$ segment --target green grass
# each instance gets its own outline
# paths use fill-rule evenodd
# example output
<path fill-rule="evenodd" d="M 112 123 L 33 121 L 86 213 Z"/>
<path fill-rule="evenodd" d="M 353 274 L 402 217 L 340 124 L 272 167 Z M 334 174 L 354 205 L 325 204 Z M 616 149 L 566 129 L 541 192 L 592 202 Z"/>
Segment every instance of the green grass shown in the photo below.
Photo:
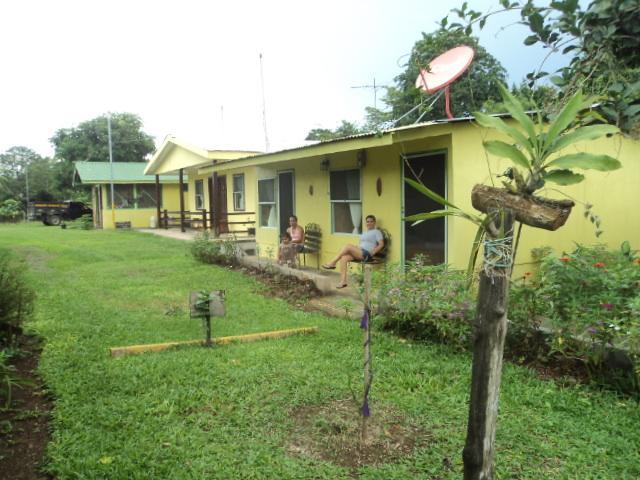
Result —
<path fill-rule="evenodd" d="M 290 479 L 351 478 L 354 472 L 322 461 L 292 456 L 286 452 L 293 408 L 348 398 L 361 384 L 361 334 L 357 323 L 294 310 L 283 301 L 259 295 L 261 285 L 237 272 L 196 263 L 189 254 L 187 243 L 131 232 L 80 231 L 32 225 L 28 226 L 0 226 L 0 244 L 21 252 L 31 263 L 31 278 L 38 291 L 35 317 L 28 327 L 46 341 L 39 368 L 55 397 L 48 468 L 57 478 L 146 479 L 259 478 Z M 508 364 L 504 370 L 497 438 L 497 472 L 499 478 L 627 479 L 640 478 L 640 408 L 633 402 L 584 387 L 563 387 L 538 379 L 530 370 Z M 373 346 L 375 374 L 371 402 L 373 416 L 378 404 L 392 405 L 432 436 L 431 443 L 398 463 L 361 468 L 358 473 L 363 479 L 462 478 L 461 453 L 465 438 L 471 358 L 436 345 L 416 345 L 376 331 Z M 109 347 L 203 338 L 201 322 L 188 319 L 187 300 L 190 290 L 227 290 L 227 318 L 213 320 L 213 335 L 222 336 L 314 325 L 321 327 L 318 334 L 207 349 L 194 347 L 113 359 L 106 353 Z M 442 465 L 445 457 L 454 463 L 449 469 Z M 165 314 L 178 306 L 179 314 Z"/>

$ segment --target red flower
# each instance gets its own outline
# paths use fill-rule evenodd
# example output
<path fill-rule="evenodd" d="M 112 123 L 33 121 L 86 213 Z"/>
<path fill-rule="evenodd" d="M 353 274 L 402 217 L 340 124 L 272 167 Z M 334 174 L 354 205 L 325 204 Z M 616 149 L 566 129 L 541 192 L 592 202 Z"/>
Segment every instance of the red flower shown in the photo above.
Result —
<path fill-rule="evenodd" d="M 593 265 L 598 268 L 602 268 L 606 265 L 602 262 L 598 262 Z"/>
<path fill-rule="evenodd" d="M 531 276 L 533 274 L 530 272 L 525 272 L 524 276 L 527 277 Z"/>
<path fill-rule="evenodd" d="M 561 257 L 559 260 L 565 263 L 567 263 L 571 261 L 572 260 L 568 257 Z"/>

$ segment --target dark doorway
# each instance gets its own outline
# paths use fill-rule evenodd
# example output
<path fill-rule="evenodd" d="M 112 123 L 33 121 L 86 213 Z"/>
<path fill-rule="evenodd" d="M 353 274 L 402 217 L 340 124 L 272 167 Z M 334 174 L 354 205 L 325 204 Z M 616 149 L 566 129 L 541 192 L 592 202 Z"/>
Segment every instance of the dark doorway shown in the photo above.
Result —
<path fill-rule="evenodd" d="M 428 220 L 412 227 L 410 222 L 405 222 L 404 232 L 405 250 L 405 260 L 411 260 L 417 255 L 427 255 L 430 264 L 437 264 L 445 262 L 445 218 Z M 404 177 L 413 179 L 423 184 L 431 190 L 446 198 L 445 183 L 445 168 L 446 158 L 445 153 L 437 153 L 406 157 L 403 165 Z M 406 216 L 437 210 L 444 207 L 427 197 L 406 183 L 404 189 L 404 212 Z"/>
<path fill-rule="evenodd" d="M 278 190 L 279 212 L 279 222 L 281 235 L 285 232 L 289 225 L 289 220 L 290 216 L 294 215 L 294 176 L 292 171 L 282 172 L 278 173 Z"/>
<path fill-rule="evenodd" d="M 229 233 L 228 222 L 227 197 L 226 176 L 216 176 L 215 195 L 215 205 L 219 228 L 219 233 Z"/>

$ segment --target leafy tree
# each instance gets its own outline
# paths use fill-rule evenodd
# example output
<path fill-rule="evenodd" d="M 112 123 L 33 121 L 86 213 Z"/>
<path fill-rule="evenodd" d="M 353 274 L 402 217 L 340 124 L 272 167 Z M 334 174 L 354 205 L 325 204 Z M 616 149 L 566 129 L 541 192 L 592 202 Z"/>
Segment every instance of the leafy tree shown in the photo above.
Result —
<path fill-rule="evenodd" d="M 443 52 L 460 45 L 467 45 L 475 49 L 476 53 L 474 59 L 466 73 L 461 76 L 451 88 L 451 100 L 456 115 L 462 115 L 481 108 L 487 100 L 499 102 L 498 84 L 505 82 L 506 72 L 500 63 L 479 44 L 477 39 L 460 31 L 441 29 L 433 33 L 422 33 L 422 38 L 416 42 L 412 50 L 404 72 L 395 78 L 395 86 L 388 88 L 384 101 L 390 108 L 389 113 L 368 109 L 368 126 L 386 118 L 399 119 L 414 107 L 423 103 L 421 107 L 401 120 L 397 125 L 410 124 L 419 119 L 426 120 L 444 117 L 444 96 L 440 97 L 432 107 L 425 103 L 425 94 L 414 86 L 420 70 L 427 67 L 430 61 Z"/>
<path fill-rule="evenodd" d="M 0 155 L 0 201 L 11 199 L 23 202 L 26 198 L 26 175 L 31 175 L 31 170 L 30 166 L 44 161 L 44 159 L 34 151 L 24 146 L 15 146 Z M 29 180 L 32 180 L 30 176 Z"/>
<path fill-rule="evenodd" d="M 582 8 L 577 0 L 556 0 L 543 7 L 536 6 L 532 0 L 520 1 L 498 0 L 502 9 L 484 14 L 467 8 L 468 4 L 464 2 L 460 9 L 452 10 L 464 23 L 449 23 L 448 16 L 442 20 L 441 25 L 453 31 L 470 35 L 475 27 L 484 28 L 488 18 L 506 11 L 516 10 L 520 12 L 522 24 L 529 28 L 531 34 L 523 40 L 524 45 L 542 44 L 551 53 L 564 54 L 570 53 L 573 57 L 569 65 L 556 72 L 550 79 L 561 88 L 565 98 L 580 90 L 600 97 L 601 112 L 608 122 L 616 125 L 624 132 L 639 135 L 640 130 L 640 10 L 637 0 L 593 0 L 586 9 Z M 550 75 L 541 65 L 526 76 L 531 83 Z"/>
<path fill-rule="evenodd" d="M 362 133 L 362 131 L 356 124 L 343 120 L 339 126 L 333 130 L 322 128 L 316 128 L 311 130 L 307 135 L 306 140 L 326 141 L 350 136 Z"/>
<path fill-rule="evenodd" d="M 55 148 L 55 157 L 66 162 L 87 161 L 109 161 L 108 130 L 108 120 L 106 115 L 102 115 L 93 119 L 80 123 L 77 127 L 59 129 L 50 140 Z M 146 156 L 155 150 L 153 138 L 142 131 L 142 121 L 137 115 L 129 113 L 116 113 L 111 115 L 112 144 L 113 160 L 120 162 L 137 162 L 144 161 Z"/>

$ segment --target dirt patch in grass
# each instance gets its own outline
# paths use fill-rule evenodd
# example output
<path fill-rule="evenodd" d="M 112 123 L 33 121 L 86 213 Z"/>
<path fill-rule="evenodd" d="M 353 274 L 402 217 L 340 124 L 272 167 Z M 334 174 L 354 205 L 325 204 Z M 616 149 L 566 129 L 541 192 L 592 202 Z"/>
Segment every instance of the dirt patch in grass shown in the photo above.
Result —
<path fill-rule="evenodd" d="M 261 292 L 264 296 L 281 298 L 295 306 L 304 309 L 307 305 L 310 299 L 322 296 L 322 292 L 317 288 L 312 280 L 303 280 L 294 276 L 290 276 L 277 272 L 261 269 L 246 267 L 238 267 L 240 271 L 251 276 L 262 283 L 266 287 L 266 291 Z"/>
<path fill-rule="evenodd" d="M 309 457 L 330 462 L 348 468 L 357 468 L 362 466 L 396 462 L 409 455 L 416 449 L 428 445 L 432 440 L 432 434 L 411 423 L 402 413 L 388 405 L 372 404 L 372 413 L 367 422 L 367 433 L 365 441 L 361 442 L 362 420 L 358 406 L 351 400 L 338 400 L 324 405 L 301 407 L 291 413 L 294 424 L 287 447 L 289 452 L 295 456 Z"/>
<path fill-rule="evenodd" d="M 39 248 L 30 246 L 17 246 L 13 248 L 27 263 L 32 270 L 39 273 L 48 273 L 52 270 L 48 267 L 48 262 L 52 260 L 55 256 Z"/>
<path fill-rule="evenodd" d="M 49 440 L 49 417 L 53 401 L 48 397 L 36 372 L 41 349 L 36 338 L 21 336 L 18 344 L 21 354 L 13 357 L 10 363 L 17 369 L 14 373 L 21 381 L 21 387 L 12 387 L 12 400 L 10 409 L 0 409 L 0 478 L 16 480 L 41 480 L 54 478 L 41 472 L 46 445 Z M 4 405 L 5 398 L 3 395 L 2 400 Z"/>

